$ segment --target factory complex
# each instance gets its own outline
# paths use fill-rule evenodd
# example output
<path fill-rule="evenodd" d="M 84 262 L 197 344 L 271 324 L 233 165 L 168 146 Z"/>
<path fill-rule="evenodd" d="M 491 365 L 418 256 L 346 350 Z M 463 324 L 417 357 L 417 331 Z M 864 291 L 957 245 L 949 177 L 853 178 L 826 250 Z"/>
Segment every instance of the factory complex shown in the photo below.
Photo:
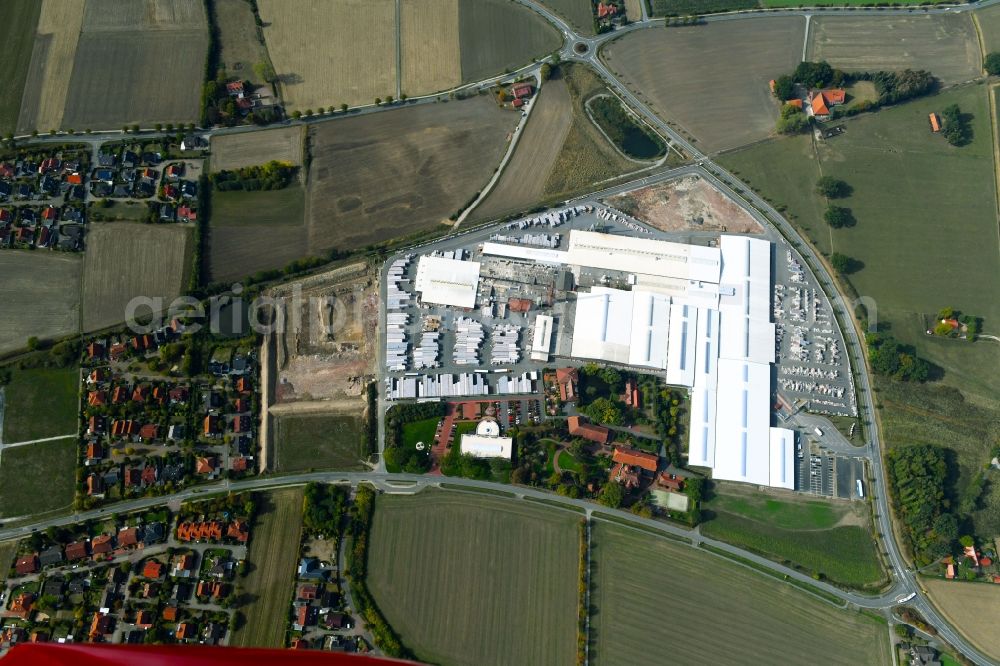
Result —
<path fill-rule="evenodd" d="M 773 243 L 760 238 L 722 234 L 695 244 L 661 240 L 635 224 L 626 229 L 599 224 L 584 226 L 576 217 L 593 215 L 593 207 L 555 211 L 533 221 L 528 226 L 567 227 L 566 232 L 516 235 L 526 224 L 508 225 L 509 232 L 475 244 L 457 239 L 446 249 L 404 255 L 389 263 L 387 278 L 386 398 L 434 400 L 456 397 L 535 393 L 542 369 L 556 363 L 572 365 L 592 361 L 658 375 L 668 384 L 689 389 L 691 398 L 688 464 L 712 469 L 714 478 L 791 489 L 796 485 L 796 444 L 794 431 L 771 426 L 777 341 L 771 314 Z M 493 431 L 463 436 L 463 448 L 477 456 L 511 455 L 510 444 Z"/>

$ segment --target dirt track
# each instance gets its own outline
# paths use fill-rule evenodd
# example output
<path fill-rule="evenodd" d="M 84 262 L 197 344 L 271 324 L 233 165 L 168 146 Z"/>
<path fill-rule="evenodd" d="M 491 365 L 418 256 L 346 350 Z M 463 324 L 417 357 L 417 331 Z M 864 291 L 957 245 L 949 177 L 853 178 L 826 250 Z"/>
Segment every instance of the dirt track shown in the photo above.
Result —
<path fill-rule="evenodd" d="M 487 219 L 507 213 L 527 209 L 542 199 L 545 184 L 558 156 L 573 121 L 571 101 L 567 85 L 563 79 L 554 79 L 545 83 L 539 93 L 522 137 L 498 184 L 486 200 L 475 212 L 475 219 Z"/>

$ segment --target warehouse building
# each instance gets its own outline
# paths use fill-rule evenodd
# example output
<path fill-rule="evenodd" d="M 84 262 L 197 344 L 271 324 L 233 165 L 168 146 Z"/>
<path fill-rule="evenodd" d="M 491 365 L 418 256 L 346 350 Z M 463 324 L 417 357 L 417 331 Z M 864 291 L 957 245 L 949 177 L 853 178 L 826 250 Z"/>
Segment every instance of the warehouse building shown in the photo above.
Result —
<path fill-rule="evenodd" d="M 475 306 L 480 274 L 480 263 L 445 257 L 428 255 L 419 258 L 415 283 L 415 290 L 421 294 L 421 302 L 470 309 Z"/>

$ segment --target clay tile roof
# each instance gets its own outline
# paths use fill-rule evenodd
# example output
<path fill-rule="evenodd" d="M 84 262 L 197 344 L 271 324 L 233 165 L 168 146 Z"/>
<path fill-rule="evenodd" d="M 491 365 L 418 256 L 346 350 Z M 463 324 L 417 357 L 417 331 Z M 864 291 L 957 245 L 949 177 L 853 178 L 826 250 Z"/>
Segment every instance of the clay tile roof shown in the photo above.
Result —
<path fill-rule="evenodd" d="M 174 622 L 172 621 L 176 621 L 178 614 L 178 610 L 176 606 L 167 606 L 163 611 L 162 616 L 164 620 Z"/>
<path fill-rule="evenodd" d="M 163 572 L 163 564 L 154 560 L 150 560 L 145 563 L 142 575 L 147 578 L 159 578 Z"/>
<path fill-rule="evenodd" d="M 613 462 L 632 466 L 636 466 L 651 472 L 655 472 L 658 464 L 658 456 L 653 454 L 625 447 L 619 447 L 614 450 L 613 457 Z"/>

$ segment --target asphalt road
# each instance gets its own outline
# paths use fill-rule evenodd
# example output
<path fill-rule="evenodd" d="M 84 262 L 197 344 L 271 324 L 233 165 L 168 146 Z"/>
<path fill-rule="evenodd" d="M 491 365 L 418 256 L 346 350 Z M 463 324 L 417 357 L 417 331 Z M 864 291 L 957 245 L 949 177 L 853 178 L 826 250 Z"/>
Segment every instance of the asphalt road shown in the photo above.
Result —
<path fill-rule="evenodd" d="M 568 510 L 582 510 L 590 515 L 594 512 L 611 515 L 670 536 L 682 537 L 691 541 L 693 548 L 705 544 L 733 554 L 792 579 L 809 584 L 858 607 L 873 609 L 881 609 L 893 606 L 899 593 L 892 591 L 874 597 L 843 590 L 827 583 L 814 580 L 809 576 L 733 546 L 704 536 L 696 531 L 654 520 L 642 518 L 626 511 L 607 508 L 586 500 L 568 498 L 534 488 L 504 485 L 469 479 L 406 474 L 327 472 L 315 472 L 292 475 L 257 477 L 234 482 L 224 481 L 203 485 L 174 494 L 120 502 L 106 508 L 69 515 L 12 528 L 0 529 L 0 541 L 24 537 L 35 531 L 42 531 L 51 526 L 59 527 L 90 520 L 105 518 L 112 513 L 120 514 L 161 505 L 174 501 L 191 501 L 219 492 L 234 492 L 268 490 L 314 482 L 343 483 L 348 484 L 371 483 L 384 492 L 410 494 L 443 484 L 477 490 L 499 491 L 515 495 L 518 499 L 533 498 L 565 505 Z"/>

